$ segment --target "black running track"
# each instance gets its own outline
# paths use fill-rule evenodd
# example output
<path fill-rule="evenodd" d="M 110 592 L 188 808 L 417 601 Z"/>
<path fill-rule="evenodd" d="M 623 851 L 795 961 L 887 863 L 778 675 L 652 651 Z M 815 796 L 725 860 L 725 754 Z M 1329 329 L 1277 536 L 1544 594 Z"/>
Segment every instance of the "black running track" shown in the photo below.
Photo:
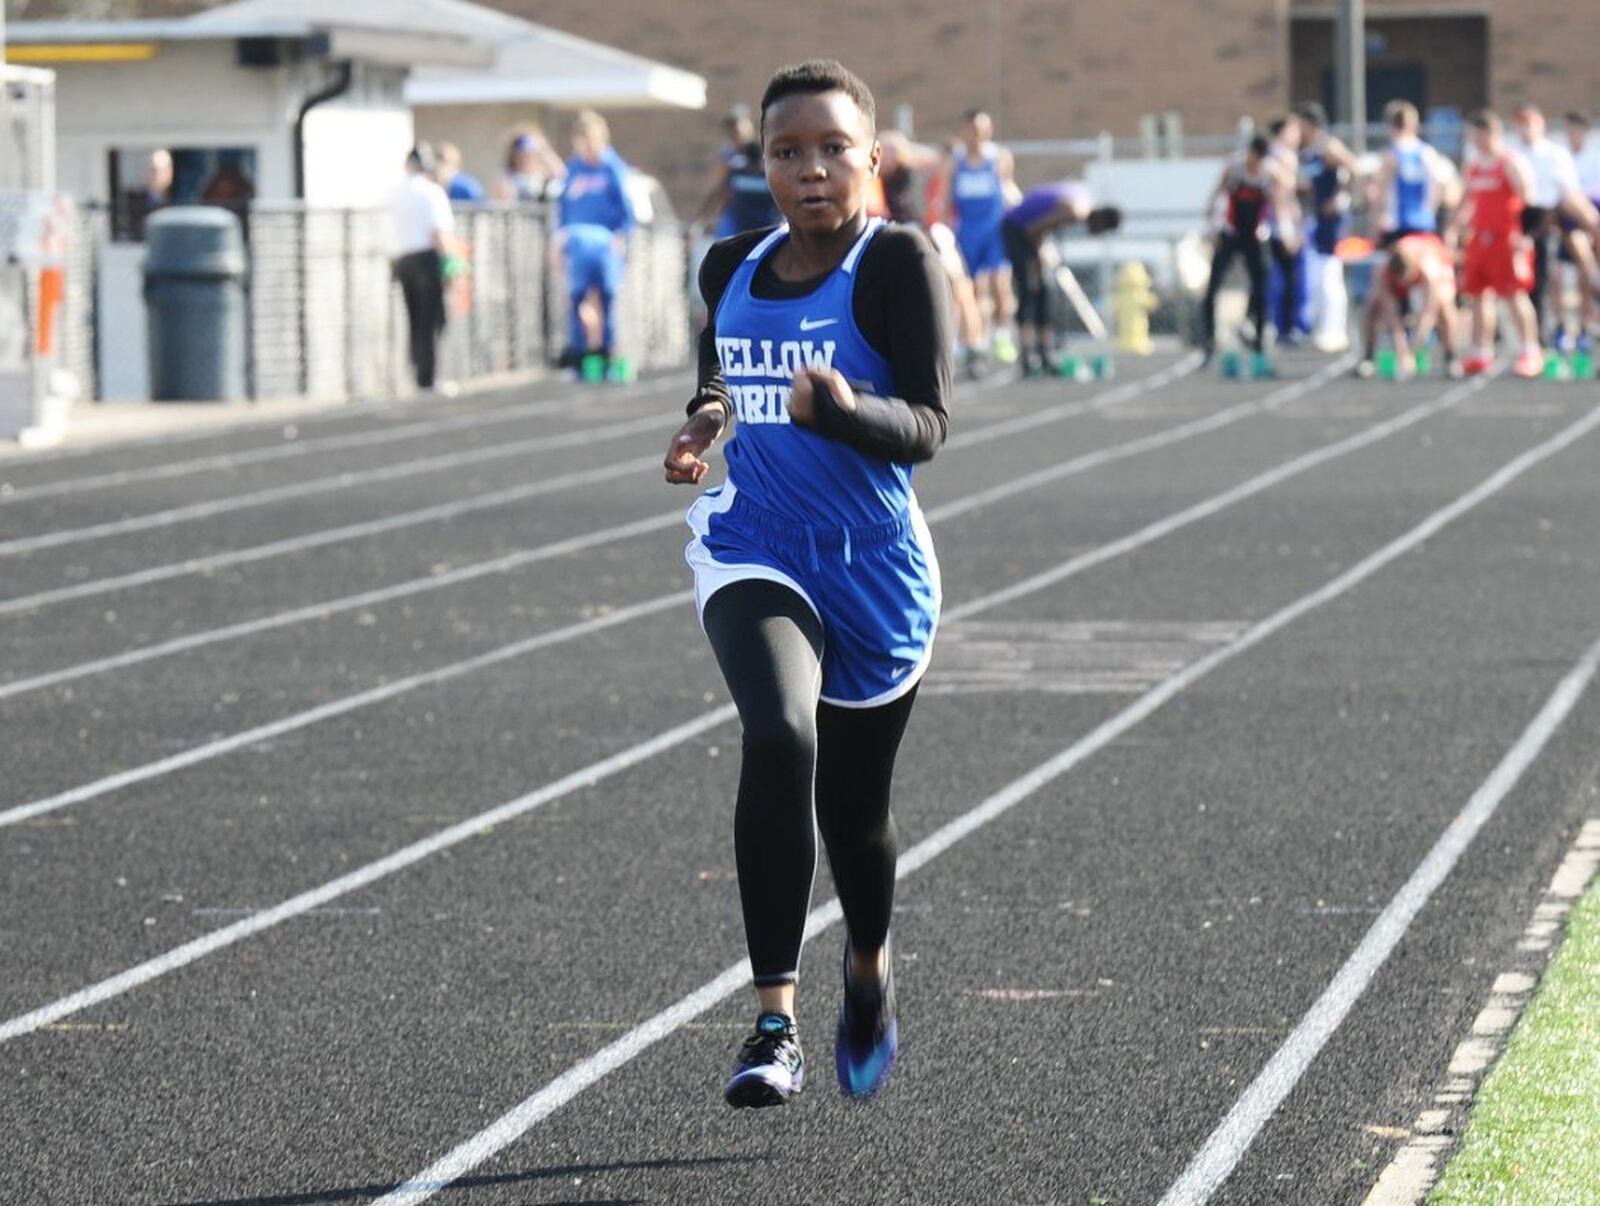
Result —
<path fill-rule="evenodd" d="M 497 1137 L 409 1199 L 457 1203 L 1142 1203 L 1160 1200 L 1600 629 L 1600 433 L 1577 438 L 1372 575 L 1205 674 L 1096 753 L 959 839 L 903 880 L 895 922 L 904 1055 L 888 1093 L 864 1108 L 839 1098 L 830 1071 L 839 928 L 816 937 L 803 970 L 801 1021 L 813 1081 L 791 1109 L 735 1114 L 720 1102 L 720 1080 L 753 1008 L 745 989 L 673 1015 L 640 1042 L 636 1028 L 712 982 L 743 955 L 730 839 L 738 734 L 725 720 L 645 744 L 724 705 L 722 687 L 686 602 L 679 513 L 691 499 L 647 466 L 676 424 L 683 388 L 631 389 L 530 409 L 575 387 L 550 384 L 513 395 L 378 410 L 164 444 L 0 461 L 0 1202 L 324 1204 L 378 1201 L 484 1130 Z M 904 749 L 896 805 L 907 850 L 1080 740 L 1160 683 L 1321 586 L 1591 412 L 1593 388 L 1499 380 L 1174 526 L 1153 524 L 1446 395 L 1449 383 L 1359 384 L 1308 356 L 1283 361 L 1283 381 L 1239 384 L 1197 372 L 1146 392 L 1095 385 L 990 383 L 959 398 L 952 447 L 918 475 L 954 609 L 1143 532 L 1035 588 L 949 621 Z M 1222 1202 L 1360 1202 L 1409 1122 L 1429 1099 L 1577 825 L 1600 812 L 1600 695 L 1581 700 L 1215 1194 Z M 567 487 L 383 528 L 384 518 L 572 474 Z M 655 525 L 479 574 L 465 567 L 655 517 Z M 183 512 L 96 535 L 93 526 L 293 485 L 255 506 Z M 553 448 L 538 439 L 654 415 L 660 427 Z M 522 442 L 528 449 L 380 478 L 384 466 Z M 462 414 L 484 418 L 375 443 L 362 437 Z M 200 565 L 141 585 L 105 580 L 195 559 Z M 1175 365 L 1170 357 L 1124 366 L 1123 385 Z M 551 633 L 515 656 L 485 655 Z"/>

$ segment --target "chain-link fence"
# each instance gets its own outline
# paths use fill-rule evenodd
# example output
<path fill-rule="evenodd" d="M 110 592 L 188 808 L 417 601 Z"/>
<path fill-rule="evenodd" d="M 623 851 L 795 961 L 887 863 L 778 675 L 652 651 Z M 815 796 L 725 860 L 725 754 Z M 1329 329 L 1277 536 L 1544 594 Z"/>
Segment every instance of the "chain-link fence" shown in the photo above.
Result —
<path fill-rule="evenodd" d="M 256 397 L 304 396 L 330 399 L 392 395 L 408 387 L 407 326 L 399 293 L 392 280 L 388 211 L 311 209 L 301 205 L 260 203 L 248 215 L 247 235 L 251 256 L 251 393 Z M 474 207 L 457 210 L 457 233 L 467 271 L 446 285 L 448 321 L 440 351 L 441 377 L 460 382 L 540 372 L 555 364 L 565 337 L 566 290 L 549 262 L 550 210 L 541 204 L 515 207 Z M 632 234 L 620 303 L 618 351 L 643 369 L 682 366 L 691 358 L 691 335 L 685 238 L 679 224 L 659 221 Z"/>

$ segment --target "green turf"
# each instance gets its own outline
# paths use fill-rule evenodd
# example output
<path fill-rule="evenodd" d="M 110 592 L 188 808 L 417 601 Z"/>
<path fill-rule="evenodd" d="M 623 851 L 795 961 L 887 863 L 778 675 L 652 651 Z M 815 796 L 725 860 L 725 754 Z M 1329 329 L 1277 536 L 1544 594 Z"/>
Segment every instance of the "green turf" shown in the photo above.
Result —
<path fill-rule="evenodd" d="M 1463 1145 L 1428 1200 L 1431 1206 L 1566 1206 L 1600 1202 L 1600 886 L 1598 882 L 1569 916 L 1565 941 L 1472 1109 Z"/>

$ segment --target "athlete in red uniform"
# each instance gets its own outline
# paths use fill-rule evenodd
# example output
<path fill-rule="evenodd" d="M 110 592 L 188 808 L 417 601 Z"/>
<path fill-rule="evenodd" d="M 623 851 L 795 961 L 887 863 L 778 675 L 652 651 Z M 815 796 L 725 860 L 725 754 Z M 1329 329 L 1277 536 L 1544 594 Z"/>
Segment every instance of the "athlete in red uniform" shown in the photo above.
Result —
<path fill-rule="evenodd" d="M 1410 349 L 1423 346 L 1436 327 L 1440 333 L 1447 376 L 1456 377 L 1463 372 L 1456 359 L 1459 345 L 1455 266 L 1451 255 L 1441 238 L 1431 233 L 1404 235 L 1395 243 L 1380 280 L 1383 287 L 1374 290 L 1364 329 L 1366 355 L 1370 362 L 1380 322 L 1389 332 L 1396 352 L 1398 369 L 1402 377 L 1409 374 L 1413 361 Z M 1415 328 L 1408 333 L 1403 305 L 1415 293 L 1421 301 L 1411 309 L 1417 316 Z"/>
<path fill-rule="evenodd" d="M 1537 376 L 1542 370 L 1543 358 L 1539 343 L 1536 315 L 1529 296 L 1533 278 L 1531 249 L 1522 230 L 1522 213 L 1533 185 L 1526 163 L 1504 143 L 1500 117 L 1490 111 L 1476 113 L 1469 123 L 1474 153 L 1465 173 L 1465 200 L 1450 224 L 1451 237 L 1466 229 L 1462 291 L 1473 299 L 1473 352 L 1463 364 L 1467 374 L 1482 373 L 1492 366 L 1496 295 L 1510 304 L 1521 339 L 1521 350 L 1512 369 L 1521 376 Z"/>

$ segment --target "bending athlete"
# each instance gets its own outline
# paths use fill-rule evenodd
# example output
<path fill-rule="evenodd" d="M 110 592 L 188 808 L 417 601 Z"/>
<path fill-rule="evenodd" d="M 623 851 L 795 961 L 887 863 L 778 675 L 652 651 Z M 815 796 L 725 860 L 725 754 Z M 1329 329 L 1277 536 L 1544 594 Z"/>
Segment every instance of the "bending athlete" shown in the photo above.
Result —
<path fill-rule="evenodd" d="M 873 96 L 859 79 L 835 61 L 814 61 L 782 69 L 769 83 L 760 108 L 767 182 L 787 224 L 719 242 L 707 256 L 699 281 L 712 316 L 701 342 L 698 390 L 665 459 L 668 482 L 698 484 L 709 471 L 704 454 L 736 416 L 738 432 L 726 448 L 727 482 L 697 499 L 687 517 L 694 536 L 687 547 L 702 623 L 741 718 L 744 751 L 733 827 L 741 901 L 759 1011 L 754 1030 L 740 1048 L 723 1095 L 735 1107 L 781 1105 L 800 1091 L 806 1074 L 795 1014 L 796 985 L 820 828 L 846 921 L 843 1004 L 836 1029 L 836 1069 L 842 1089 L 855 1098 L 877 1093 L 888 1077 L 898 1046 L 889 934 L 897 852 L 889 799 L 895 759 L 931 649 L 941 598 L 938 564 L 911 485 L 913 463 L 931 459 L 945 439 L 951 374 L 947 285 L 937 255 L 921 231 L 868 220 L 865 195 L 879 164 Z"/>
<path fill-rule="evenodd" d="M 1056 362 L 1055 329 L 1050 320 L 1044 258 L 1044 241 L 1057 231 L 1082 222 L 1092 236 L 1116 230 L 1121 224 L 1121 211 L 1112 207 L 1095 210 L 1087 186 L 1071 181 L 1060 181 L 1039 186 L 1027 192 L 1018 204 L 1008 209 L 1002 225 L 1002 241 L 1012 269 L 1011 275 L 1015 290 L 1023 376 L 1036 376 L 1051 371 Z"/>

